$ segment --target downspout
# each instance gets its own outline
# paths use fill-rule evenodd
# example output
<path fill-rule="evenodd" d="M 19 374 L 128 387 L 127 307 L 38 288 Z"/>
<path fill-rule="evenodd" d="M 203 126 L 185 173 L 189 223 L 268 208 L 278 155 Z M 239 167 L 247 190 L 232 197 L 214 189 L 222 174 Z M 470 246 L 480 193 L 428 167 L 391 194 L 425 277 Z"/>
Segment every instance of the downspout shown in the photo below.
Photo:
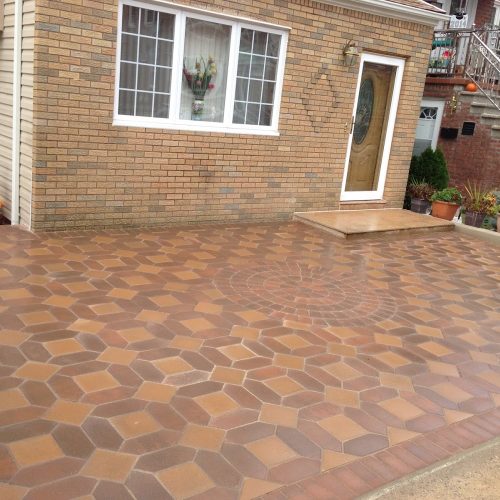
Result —
<path fill-rule="evenodd" d="M 19 224 L 20 220 L 20 150 L 21 112 L 21 87 L 22 65 L 22 39 L 23 17 L 23 0 L 15 0 L 14 25 L 14 43 L 13 66 L 13 104 L 12 127 L 12 182 L 11 221 L 12 225 Z"/>

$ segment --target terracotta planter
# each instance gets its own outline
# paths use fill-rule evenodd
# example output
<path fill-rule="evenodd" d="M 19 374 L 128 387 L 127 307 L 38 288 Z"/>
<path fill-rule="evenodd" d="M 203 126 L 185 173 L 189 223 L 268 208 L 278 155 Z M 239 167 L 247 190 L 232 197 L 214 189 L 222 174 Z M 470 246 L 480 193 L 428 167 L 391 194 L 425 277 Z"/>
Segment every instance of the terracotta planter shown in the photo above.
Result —
<path fill-rule="evenodd" d="M 432 208 L 431 215 L 435 217 L 451 221 L 453 218 L 460 205 L 452 203 L 440 201 L 433 201 L 432 204 Z"/>
<path fill-rule="evenodd" d="M 430 206 L 430 203 L 426 200 L 424 200 L 416 198 L 411 198 L 411 211 L 418 213 L 425 214 L 427 210 Z"/>
<path fill-rule="evenodd" d="M 470 211 L 466 211 L 465 214 L 464 219 L 464 223 L 467 225 L 475 227 L 481 227 L 483 223 L 485 218 L 485 214 L 478 212 Z"/>

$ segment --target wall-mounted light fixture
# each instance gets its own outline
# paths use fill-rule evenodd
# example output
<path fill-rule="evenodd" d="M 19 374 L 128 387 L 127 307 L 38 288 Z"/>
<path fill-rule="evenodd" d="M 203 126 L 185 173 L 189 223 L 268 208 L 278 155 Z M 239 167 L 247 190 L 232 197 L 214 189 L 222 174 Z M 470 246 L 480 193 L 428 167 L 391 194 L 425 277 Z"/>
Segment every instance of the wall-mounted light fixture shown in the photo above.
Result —
<path fill-rule="evenodd" d="M 455 93 L 451 98 L 449 104 L 449 106 L 451 113 L 455 113 L 457 109 L 458 103 L 457 95 Z"/>
<path fill-rule="evenodd" d="M 354 65 L 356 63 L 357 59 L 360 55 L 359 50 L 354 41 L 350 40 L 344 47 L 343 49 L 344 65 L 349 67 Z"/>

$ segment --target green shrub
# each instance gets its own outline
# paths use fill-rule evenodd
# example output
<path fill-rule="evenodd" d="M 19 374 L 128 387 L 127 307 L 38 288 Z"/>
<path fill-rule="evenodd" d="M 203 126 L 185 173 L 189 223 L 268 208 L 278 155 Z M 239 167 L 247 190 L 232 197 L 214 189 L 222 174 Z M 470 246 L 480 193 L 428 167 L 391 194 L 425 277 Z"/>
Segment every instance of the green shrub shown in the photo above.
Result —
<path fill-rule="evenodd" d="M 426 182 L 436 189 L 441 190 L 448 186 L 449 176 L 445 158 L 441 150 L 436 148 L 435 152 L 432 148 L 428 148 L 420 155 L 412 158 L 410 166 L 409 178 L 422 182 Z"/>

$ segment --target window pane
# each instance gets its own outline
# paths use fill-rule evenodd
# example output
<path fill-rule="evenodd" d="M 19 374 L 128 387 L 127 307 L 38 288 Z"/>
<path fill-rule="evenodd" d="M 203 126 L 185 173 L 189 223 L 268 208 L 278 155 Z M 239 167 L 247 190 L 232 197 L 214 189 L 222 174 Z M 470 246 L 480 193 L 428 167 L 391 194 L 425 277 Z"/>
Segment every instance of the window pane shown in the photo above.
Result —
<path fill-rule="evenodd" d="M 123 7 L 122 24 L 122 31 L 132 33 L 138 33 L 139 15 L 139 8 L 126 5 Z"/>
<path fill-rule="evenodd" d="M 266 126 L 270 126 L 271 124 L 273 106 L 263 105 L 261 107 L 259 125 Z"/>
<path fill-rule="evenodd" d="M 195 19 L 187 17 L 186 22 L 184 56 L 184 73 L 182 77 L 182 89 L 180 113 L 181 119 L 189 120 L 191 119 L 216 122 L 222 122 L 224 117 L 227 74 L 231 34 L 231 27 L 227 25 Z M 195 98 L 204 101 L 202 113 L 193 113 L 193 106 Z"/>
<path fill-rule="evenodd" d="M 174 43 L 160 40 L 158 42 L 157 65 L 172 67 L 173 44 Z"/>
<path fill-rule="evenodd" d="M 169 110 L 170 96 L 162 94 L 155 94 L 154 103 L 154 116 L 158 118 L 169 118 Z"/>
<path fill-rule="evenodd" d="M 235 102 L 234 110 L 233 115 L 233 123 L 238 124 L 244 124 L 245 122 L 245 114 L 246 104 L 242 102 Z"/>
<path fill-rule="evenodd" d="M 252 30 L 246 29 L 242 29 L 241 31 L 240 46 L 240 52 L 248 52 L 248 53 L 252 52 L 252 47 L 253 35 L 254 31 Z"/>
<path fill-rule="evenodd" d="M 151 64 L 155 64 L 156 39 L 141 37 L 140 36 L 139 57 L 139 62 Z"/>
<path fill-rule="evenodd" d="M 248 85 L 248 81 L 247 79 L 237 78 L 236 83 L 236 84 L 235 100 L 244 101 L 248 100 L 247 99 Z"/>
<path fill-rule="evenodd" d="M 136 64 L 121 63 L 120 68 L 120 88 L 135 89 L 136 87 L 136 68 L 137 68 Z"/>
<path fill-rule="evenodd" d="M 245 85 L 245 79 L 237 77 L 235 99 L 242 102 L 235 105 L 233 116 L 233 123 L 243 123 L 253 125 L 271 126 L 276 89 L 276 84 L 279 48 L 281 43 L 281 36 L 267 33 L 262 31 L 242 30 L 238 67 L 238 76 L 247 75 L 248 65 L 250 65 L 248 92 L 248 98 L 244 97 Z M 241 47 L 245 47 L 246 51 L 251 50 L 250 54 L 242 53 Z M 242 109 L 247 110 L 243 119 Z M 249 40 L 254 40 L 250 49 Z"/>
<path fill-rule="evenodd" d="M 152 10 L 141 9 L 140 34 L 148 36 L 156 37 L 157 31 L 157 20 L 158 14 L 156 11 Z"/>
<path fill-rule="evenodd" d="M 280 44 L 281 40 L 281 35 L 269 34 L 268 37 L 267 55 L 269 56 L 278 57 L 279 55 Z"/>
<path fill-rule="evenodd" d="M 248 77 L 250 72 L 251 56 L 250 54 L 240 54 L 238 64 L 238 68 L 237 75 L 240 76 Z"/>
<path fill-rule="evenodd" d="M 247 124 L 254 125 L 258 125 L 259 121 L 259 110 L 260 106 L 257 104 L 248 104 L 247 108 L 246 123 Z"/>
<path fill-rule="evenodd" d="M 138 37 L 131 35 L 122 35 L 121 48 L 121 60 L 127 61 L 131 61 L 136 62 L 137 60 L 137 49 Z"/>
<path fill-rule="evenodd" d="M 264 79 L 269 80 L 275 81 L 276 79 L 277 68 L 278 60 L 276 59 L 266 58 L 265 71 L 264 75 Z"/>
<path fill-rule="evenodd" d="M 272 104 L 274 101 L 274 97 L 275 83 L 271 82 L 264 82 L 263 84 L 262 101 L 264 103 Z"/>
<path fill-rule="evenodd" d="M 260 103 L 261 101 L 262 85 L 262 81 L 258 80 L 250 80 L 249 90 L 248 101 L 251 102 L 255 102 Z"/>
<path fill-rule="evenodd" d="M 164 68 L 157 68 L 156 72 L 155 89 L 156 92 L 170 92 L 171 82 L 171 70 Z"/>
<path fill-rule="evenodd" d="M 157 32 L 164 38 L 173 39 L 175 22 L 175 15 L 163 13 L 150 9 L 133 8 L 125 5 L 122 12 L 122 29 L 139 35 L 132 35 L 124 33 L 122 37 L 120 59 L 120 80 L 119 85 L 121 89 L 131 89 L 126 91 L 120 90 L 118 106 L 118 114 L 167 118 L 169 114 L 171 83 L 171 70 L 173 54 L 173 42 L 157 38 Z"/>
<path fill-rule="evenodd" d="M 262 55 L 266 54 L 267 38 L 267 33 L 258 31 L 255 31 L 254 39 L 253 52 L 255 54 L 262 54 Z"/>
<path fill-rule="evenodd" d="M 121 90 L 119 94 L 119 102 L 118 113 L 122 115 L 134 115 L 135 92 L 131 91 L 123 91 Z"/>
<path fill-rule="evenodd" d="M 159 22 L 159 26 L 158 37 L 168 39 L 173 41 L 174 33 L 175 16 L 170 14 L 160 13 Z"/>
<path fill-rule="evenodd" d="M 154 67 L 149 66 L 139 65 L 138 67 L 137 90 L 144 90 L 153 91 L 154 79 Z"/>
<path fill-rule="evenodd" d="M 153 94 L 149 93 L 137 92 L 136 116 L 152 116 L 152 108 Z"/>
<path fill-rule="evenodd" d="M 255 54 L 252 58 L 251 70 L 250 75 L 251 78 L 255 78 L 262 79 L 264 75 L 264 70 L 265 58 L 261 56 L 256 56 Z"/>

